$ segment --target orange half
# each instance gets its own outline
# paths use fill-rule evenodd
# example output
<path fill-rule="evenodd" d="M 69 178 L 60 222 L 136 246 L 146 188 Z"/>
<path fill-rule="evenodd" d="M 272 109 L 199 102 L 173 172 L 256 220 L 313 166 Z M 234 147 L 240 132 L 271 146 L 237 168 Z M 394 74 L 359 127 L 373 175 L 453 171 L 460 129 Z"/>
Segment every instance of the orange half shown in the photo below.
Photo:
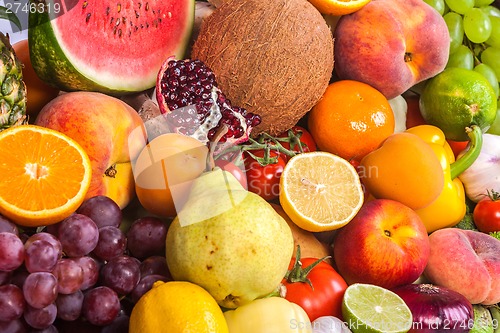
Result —
<path fill-rule="evenodd" d="M 0 213 L 10 219 L 15 223 L 24 226 L 42 226 L 57 223 L 72 214 L 82 203 L 90 184 L 91 174 L 91 165 L 88 155 L 78 143 L 64 134 L 54 130 L 34 125 L 20 125 L 0 132 Z"/>

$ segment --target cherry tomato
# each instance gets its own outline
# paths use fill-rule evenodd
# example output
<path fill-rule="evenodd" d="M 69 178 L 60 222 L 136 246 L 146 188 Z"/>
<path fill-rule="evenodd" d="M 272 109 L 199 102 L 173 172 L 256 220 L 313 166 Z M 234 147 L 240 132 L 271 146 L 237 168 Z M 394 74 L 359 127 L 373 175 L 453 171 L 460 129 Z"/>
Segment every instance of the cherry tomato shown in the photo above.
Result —
<path fill-rule="evenodd" d="M 295 303 L 302 307 L 312 321 L 322 316 L 334 316 L 338 318 L 342 318 L 342 301 L 347 285 L 347 284 L 340 274 L 336 272 L 332 266 L 322 260 L 308 272 L 307 271 L 309 266 L 321 259 L 314 258 L 307 258 L 299 259 L 300 264 L 297 268 L 296 258 L 292 258 L 289 268 L 289 272 L 282 282 L 286 288 L 286 293 L 285 298 L 291 302 Z M 293 282 L 296 275 L 294 272 L 296 269 L 300 272 L 297 275 L 307 273 L 306 277 L 311 283 L 303 282 Z"/>
<path fill-rule="evenodd" d="M 408 93 L 403 95 L 407 103 L 406 127 L 409 128 L 424 124 L 426 124 L 425 120 L 421 114 L 419 106 L 419 101 L 420 95 L 413 93 Z"/>
<path fill-rule="evenodd" d="M 455 158 L 457 158 L 460 153 L 466 148 L 469 142 L 470 141 L 457 141 L 447 140 L 448 143 L 452 150 L 454 154 Z"/>
<path fill-rule="evenodd" d="M 500 194 L 494 191 L 489 191 L 487 196 L 483 199 L 478 202 L 474 209 L 473 214 L 473 219 L 475 224 L 479 231 L 487 233 L 496 231 L 500 231 Z"/>
<path fill-rule="evenodd" d="M 288 142 L 284 141 L 280 141 L 281 145 L 286 149 L 291 150 L 295 152 L 300 153 L 302 147 L 302 152 L 316 151 L 317 147 L 315 142 L 311 134 L 303 127 L 297 125 L 292 127 L 291 129 L 280 134 L 277 138 L 288 138 L 291 140 Z M 284 158 L 285 162 L 289 160 L 290 157 L 288 155 L 282 154 L 283 159 Z M 293 133 L 289 133 L 290 130 Z"/>
<path fill-rule="evenodd" d="M 242 168 L 239 167 L 234 163 L 230 161 L 226 160 L 219 159 L 215 161 L 215 165 L 223 170 L 230 172 L 240 183 L 246 190 L 247 188 L 247 180 L 245 172 Z"/>
<path fill-rule="evenodd" d="M 271 149 L 269 156 L 277 161 L 273 163 L 263 166 L 258 161 L 251 157 L 246 153 L 245 161 L 248 190 L 259 195 L 268 201 L 276 199 L 279 195 L 279 186 L 280 178 L 286 163 L 280 155 Z M 264 150 L 255 150 L 250 153 L 260 158 L 264 158 Z"/>

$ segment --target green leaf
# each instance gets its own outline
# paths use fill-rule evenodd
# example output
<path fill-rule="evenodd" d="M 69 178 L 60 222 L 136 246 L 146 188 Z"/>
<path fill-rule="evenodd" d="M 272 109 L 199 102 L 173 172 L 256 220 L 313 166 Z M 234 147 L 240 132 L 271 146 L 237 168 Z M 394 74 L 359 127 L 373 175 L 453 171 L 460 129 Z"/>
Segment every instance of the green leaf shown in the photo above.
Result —
<path fill-rule="evenodd" d="M 11 11 L 10 9 L 3 6 L 0 6 L 0 19 L 6 19 L 10 21 L 16 25 L 20 30 L 22 30 L 22 26 L 20 21 L 16 14 Z"/>

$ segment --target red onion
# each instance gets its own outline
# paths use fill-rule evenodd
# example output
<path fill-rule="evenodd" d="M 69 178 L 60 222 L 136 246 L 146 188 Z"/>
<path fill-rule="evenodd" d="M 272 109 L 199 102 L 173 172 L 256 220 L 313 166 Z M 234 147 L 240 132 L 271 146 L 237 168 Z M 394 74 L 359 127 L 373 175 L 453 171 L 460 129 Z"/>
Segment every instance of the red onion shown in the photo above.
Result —
<path fill-rule="evenodd" d="M 413 322 L 412 329 L 408 332 L 420 332 L 425 333 L 429 332 L 438 333 L 465 333 L 469 332 L 473 325 L 474 321 L 472 304 L 461 294 L 450 289 L 443 287 L 430 284 L 410 284 L 398 287 L 392 290 L 403 299 L 412 312 L 413 318 Z"/>

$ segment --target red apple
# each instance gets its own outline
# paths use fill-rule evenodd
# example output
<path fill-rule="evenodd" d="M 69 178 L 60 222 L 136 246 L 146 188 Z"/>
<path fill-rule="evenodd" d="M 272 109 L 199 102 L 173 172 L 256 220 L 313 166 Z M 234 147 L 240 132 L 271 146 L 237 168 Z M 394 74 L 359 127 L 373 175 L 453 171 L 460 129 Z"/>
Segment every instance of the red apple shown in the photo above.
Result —
<path fill-rule="evenodd" d="M 385 199 L 375 199 L 364 204 L 356 216 L 345 226 L 339 230 L 335 238 L 333 246 L 334 260 L 339 272 L 344 278 L 348 284 L 359 283 L 375 284 L 388 289 L 413 282 L 423 273 L 429 257 L 430 249 L 428 234 L 422 221 L 415 211 L 396 201 Z"/>

